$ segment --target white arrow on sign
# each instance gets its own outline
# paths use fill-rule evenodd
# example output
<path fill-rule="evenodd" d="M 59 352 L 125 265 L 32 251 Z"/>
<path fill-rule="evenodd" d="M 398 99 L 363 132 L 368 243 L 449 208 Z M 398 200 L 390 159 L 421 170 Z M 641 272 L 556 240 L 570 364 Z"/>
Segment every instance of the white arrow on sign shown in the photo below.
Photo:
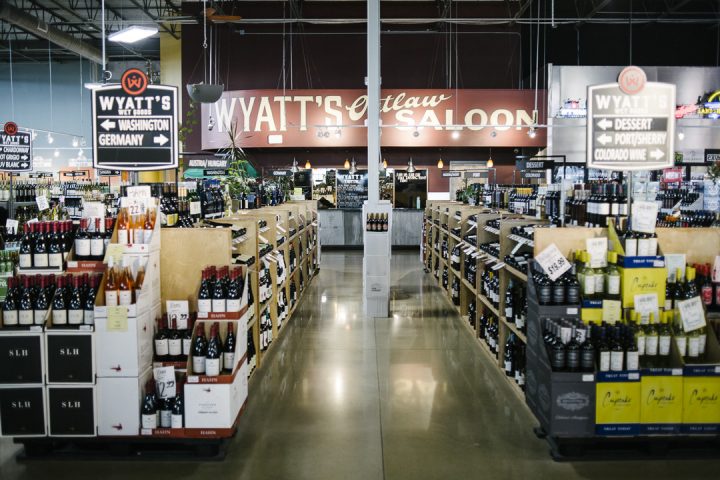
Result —
<path fill-rule="evenodd" d="M 606 144 L 611 142 L 612 140 L 612 136 L 605 134 L 601 134 L 597 139 L 602 145 L 606 145 Z"/>
<path fill-rule="evenodd" d="M 663 151 L 659 149 L 657 149 L 649 153 L 649 154 L 653 159 L 658 160 L 664 156 L 665 155 Z"/>
<path fill-rule="evenodd" d="M 101 127 L 102 127 L 107 131 L 108 131 L 116 127 L 116 123 L 107 119 L 105 121 L 101 123 Z"/>
<path fill-rule="evenodd" d="M 29 163 L 23 162 L 24 163 L 20 163 L 20 167 L 22 168 L 26 168 L 29 167 Z"/>
<path fill-rule="evenodd" d="M 27 160 L 30 158 L 26 155 L 23 155 L 19 158 L 22 160 Z"/>
<path fill-rule="evenodd" d="M 606 118 L 602 118 L 597 124 L 597 126 L 601 128 L 602 130 L 606 130 L 608 128 L 612 126 L 612 121 L 611 121 Z"/>
<path fill-rule="evenodd" d="M 160 134 L 159 136 L 155 136 L 153 140 L 154 142 L 155 143 L 161 146 L 165 145 L 169 140 L 164 134 Z"/>

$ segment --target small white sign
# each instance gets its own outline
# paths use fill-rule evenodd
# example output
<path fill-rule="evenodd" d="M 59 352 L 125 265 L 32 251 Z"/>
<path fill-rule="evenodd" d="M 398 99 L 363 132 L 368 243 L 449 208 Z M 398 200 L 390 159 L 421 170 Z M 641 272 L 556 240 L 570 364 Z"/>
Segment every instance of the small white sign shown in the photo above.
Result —
<path fill-rule="evenodd" d="M 126 188 L 126 196 L 129 198 L 147 198 L 151 197 L 151 189 L 149 185 L 143 185 L 141 186 L 132 186 Z"/>
<path fill-rule="evenodd" d="M 586 250 L 588 251 L 590 258 L 590 268 L 601 268 L 607 266 L 607 261 L 608 241 L 607 237 L 602 237 L 600 238 L 592 238 L 586 239 Z"/>
<path fill-rule="evenodd" d="M 657 293 L 650 293 L 648 294 L 638 294 L 634 295 L 634 304 L 636 312 L 640 313 L 641 317 L 640 324 L 648 324 L 649 320 L 649 316 L 652 312 L 654 319 L 659 319 L 659 309 Z"/>
<path fill-rule="evenodd" d="M 41 195 L 36 197 L 36 203 L 39 211 L 43 211 L 46 210 L 50 208 L 48 200 L 46 196 L 45 195 Z"/>
<path fill-rule="evenodd" d="M 190 211 L 190 215 L 200 215 L 201 213 L 201 202 L 197 201 L 195 202 L 190 202 L 190 207 L 189 205 Z"/>
<path fill-rule="evenodd" d="M 632 205 L 632 231 L 654 234 L 657 220 L 658 206 L 656 202 L 640 201 L 635 201 Z"/>
<path fill-rule="evenodd" d="M 543 270 L 550 278 L 553 281 L 560 277 L 560 276 L 571 268 L 569 261 L 565 257 L 559 250 L 556 245 L 552 243 L 535 257 L 536 260 L 540 265 Z"/>
<path fill-rule="evenodd" d="M 14 219 L 7 219 L 6 222 L 6 231 L 11 232 L 18 233 L 19 221 Z"/>
<path fill-rule="evenodd" d="M 677 269 L 681 269 L 681 274 L 684 278 L 685 273 L 686 259 L 686 254 L 665 254 L 665 262 L 667 270 L 668 276 L 668 280 L 672 282 L 678 281 L 677 274 Z"/>
<path fill-rule="evenodd" d="M 101 202 L 84 202 L 83 207 L 82 218 L 105 218 L 105 205 Z"/>
<path fill-rule="evenodd" d="M 138 215 L 145 214 L 147 210 L 148 202 L 149 198 L 133 197 L 121 197 L 121 207 L 127 208 L 129 215 Z"/>
<path fill-rule="evenodd" d="M 690 332 L 705 327 L 706 323 L 705 315 L 702 303 L 700 297 L 694 297 L 688 300 L 680 301 L 677 304 L 683 324 L 683 328 L 685 332 Z"/>
<path fill-rule="evenodd" d="M 159 398 L 174 398 L 176 395 L 176 391 L 175 366 L 170 366 L 168 367 L 159 367 L 153 369 L 153 374 L 156 384 L 156 392 Z"/>
<path fill-rule="evenodd" d="M 184 330 L 188 328 L 189 316 L 189 304 L 187 300 L 178 301 L 174 300 L 168 300 L 166 304 L 168 324 L 172 328 L 172 321 L 175 320 L 176 324 L 176 329 L 180 330 Z"/>

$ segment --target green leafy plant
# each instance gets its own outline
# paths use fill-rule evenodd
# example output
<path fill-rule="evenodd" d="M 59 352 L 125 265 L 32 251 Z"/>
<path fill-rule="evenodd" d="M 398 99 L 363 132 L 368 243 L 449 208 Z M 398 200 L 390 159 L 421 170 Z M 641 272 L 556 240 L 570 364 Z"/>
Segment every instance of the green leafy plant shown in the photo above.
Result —
<path fill-rule="evenodd" d="M 248 194 L 256 181 L 249 176 L 248 169 L 249 163 L 245 153 L 242 148 L 238 145 L 238 134 L 237 123 L 233 122 L 228 129 L 229 141 L 228 146 L 218 152 L 228 161 L 228 168 L 226 176 L 222 178 L 221 182 L 227 189 L 231 198 L 238 199 L 244 194 Z"/>
<path fill-rule="evenodd" d="M 178 132 L 178 140 L 185 145 L 187 139 L 192 132 L 193 131 L 193 127 L 199 123 L 197 112 L 198 112 L 198 103 L 191 100 L 186 113 L 184 121 L 179 125 Z"/>

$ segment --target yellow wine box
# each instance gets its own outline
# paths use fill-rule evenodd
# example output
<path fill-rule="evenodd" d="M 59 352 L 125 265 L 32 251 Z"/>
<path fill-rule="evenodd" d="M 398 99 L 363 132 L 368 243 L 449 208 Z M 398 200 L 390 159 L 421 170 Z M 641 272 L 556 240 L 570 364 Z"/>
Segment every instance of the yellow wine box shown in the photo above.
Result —
<path fill-rule="evenodd" d="M 665 297 L 667 274 L 666 268 L 629 268 L 619 267 L 621 278 L 621 295 L 623 308 L 634 308 L 634 295 L 656 293 L 658 297 L 658 305 L 663 305 L 665 301 Z"/>
<path fill-rule="evenodd" d="M 597 374 L 596 393 L 596 435 L 637 435 L 639 431 L 640 417 L 641 393 L 640 371 L 624 371 L 622 372 L 601 372 Z"/>
<path fill-rule="evenodd" d="M 672 434 L 680 432 L 683 415 L 683 401 L 684 387 L 681 367 L 676 369 L 651 369 L 642 371 L 641 378 L 640 434 Z"/>
<path fill-rule="evenodd" d="M 681 429 L 683 433 L 698 434 L 720 434 L 720 346 L 712 328 L 707 328 L 707 340 L 705 361 L 701 364 L 685 364 L 683 370 L 683 416 Z"/>

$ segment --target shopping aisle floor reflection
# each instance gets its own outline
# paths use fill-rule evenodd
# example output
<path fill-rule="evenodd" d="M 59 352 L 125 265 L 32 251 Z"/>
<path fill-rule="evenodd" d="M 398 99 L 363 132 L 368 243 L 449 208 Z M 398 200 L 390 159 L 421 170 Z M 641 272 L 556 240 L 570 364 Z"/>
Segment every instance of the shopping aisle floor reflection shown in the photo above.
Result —
<path fill-rule="evenodd" d="M 18 465 L 11 456 L 17 449 L 8 441 L 0 441 L 0 476 L 1 480 L 59 478 L 112 480 L 117 479 L 311 479 L 315 480 L 430 479 L 590 478 L 594 479 L 677 478 L 714 478 L 720 470 L 720 461 L 555 463 L 549 458 L 547 445 L 532 434 L 534 419 L 497 369 L 487 359 L 429 275 L 424 274 L 417 252 L 396 252 L 393 257 L 391 319 L 366 319 L 362 313 L 362 253 L 356 252 L 324 252 L 321 273 L 312 283 L 296 313 L 272 348 L 265 366 L 253 378 L 249 403 L 237 435 L 223 462 L 37 462 Z"/>

